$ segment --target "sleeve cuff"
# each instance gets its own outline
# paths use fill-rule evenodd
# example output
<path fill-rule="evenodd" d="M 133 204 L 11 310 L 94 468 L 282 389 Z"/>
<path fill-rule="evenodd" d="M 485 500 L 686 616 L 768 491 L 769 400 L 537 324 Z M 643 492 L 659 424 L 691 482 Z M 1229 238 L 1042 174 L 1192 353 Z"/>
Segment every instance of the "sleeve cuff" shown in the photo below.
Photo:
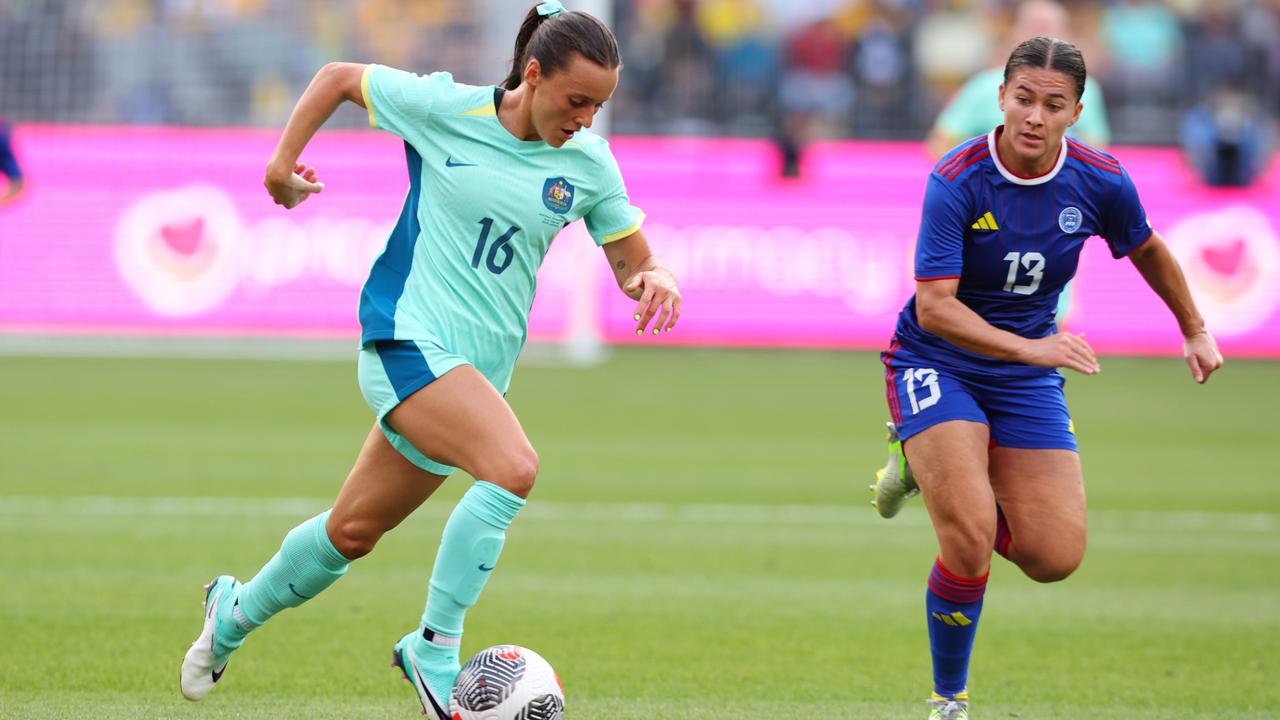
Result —
<path fill-rule="evenodd" d="M 646 219 L 646 215 L 641 211 L 633 224 L 623 229 L 616 232 L 607 234 L 599 239 L 599 244 L 604 245 L 624 238 L 633 234 L 639 230 Z"/>
<path fill-rule="evenodd" d="M 378 127 L 373 104 L 370 100 L 369 83 L 371 74 L 375 66 L 369 63 L 363 71 L 361 81 L 361 92 L 364 103 L 368 113 L 370 127 L 375 129 L 379 128 Z"/>

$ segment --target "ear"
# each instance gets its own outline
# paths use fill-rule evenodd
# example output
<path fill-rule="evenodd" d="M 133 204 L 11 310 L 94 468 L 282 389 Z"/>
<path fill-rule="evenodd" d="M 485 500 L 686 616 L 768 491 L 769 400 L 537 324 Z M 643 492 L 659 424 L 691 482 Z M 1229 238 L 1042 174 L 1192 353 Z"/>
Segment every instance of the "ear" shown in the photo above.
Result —
<path fill-rule="evenodd" d="M 1082 111 L 1084 107 L 1083 103 L 1078 102 L 1075 109 L 1075 112 L 1071 120 L 1069 121 L 1068 126 L 1072 126 L 1078 122 L 1080 118 Z"/>
<path fill-rule="evenodd" d="M 998 89 L 998 95 L 997 99 L 999 108 L 1002 113 L 1004 112 L 1004 95 L 1006 86 L 1002 83 Z"/>
<path fill-rule="evenodd" d="M 523 81 L 531 87 L 536 87 L 541 79 L 541 69 L 540 62 L 535 58 L 531 58 L 526 65 L 523 75 Z"/>

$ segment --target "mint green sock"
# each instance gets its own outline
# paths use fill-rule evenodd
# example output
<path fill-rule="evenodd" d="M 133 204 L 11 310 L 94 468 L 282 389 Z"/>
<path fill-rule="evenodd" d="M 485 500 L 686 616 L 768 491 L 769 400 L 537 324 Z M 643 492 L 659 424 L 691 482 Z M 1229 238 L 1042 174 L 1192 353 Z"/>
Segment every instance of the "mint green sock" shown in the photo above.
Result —
<path fill-rule="evenodd" d="M 478 480 L 464 495 L 446 523 L 430 580 L 428 597 L 422 619 L 422 626 L 442 635 L 457 637 L 462 635 L 466 612 L 477 600 L 496 563 L 505 542 L 505 530 L 525 504 L 525 500 L 492 483 Z"/>
<path fill-rule="evenodd" d="M 345 573 L 350 561 L 338 552 L 329 538 L 325 527 L 330 509 L 296 527 L 285 536 L 280 549 L 249 582 L 243 584 L 239 592 L 237 603 L 240 612 L 252 627 L 247 629 L 242 622 L 219 623 L 220 634 L 226 628 L 225 637 L 220 636 L 218 640 L 235 649 L 250 629 L 260 626 L 271 617 L 284 609 L 300 605 L 328 587 Z M 233 612 L 233 607 L 227 607 L 227 613 Z"/>

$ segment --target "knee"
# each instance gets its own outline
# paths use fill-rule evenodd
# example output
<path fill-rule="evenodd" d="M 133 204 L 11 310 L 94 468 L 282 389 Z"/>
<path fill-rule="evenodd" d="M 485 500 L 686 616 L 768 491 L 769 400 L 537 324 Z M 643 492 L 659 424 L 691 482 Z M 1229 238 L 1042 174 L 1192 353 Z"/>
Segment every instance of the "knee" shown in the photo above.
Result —
<path fill-rule="evenodd" d="M 330 541 L 338 552 L 348 559 L 353 560 L 363 557 L 371 552 L 384 533 L 384 529 L 379 526 L 371 520 L 356 518 L 348 518 L 335 521 L 331 520 L 327 528 Z"/>
<path fill-rule="evenodd" d="M 501 458 L 497 458 L 488 466 L 487 471 L 482 471 L 480 478 L 497 485 L 521 498 L 527 498 L 535 483 L 540 467 L 540 462 L 536 452 L 531 446 L 526 446 L 522 449 L 508 454 Z"/>
<path fill-rule="evenodd" d="M 985 573 L 989 567 L 994 540 L 994 529 L 983 523 L 970 521 L 963 521 L 952 524 L 940 537 L 943 553 L 947 560 L 947 566 L 950 571 L 965 577 L 977 577 Z"/>

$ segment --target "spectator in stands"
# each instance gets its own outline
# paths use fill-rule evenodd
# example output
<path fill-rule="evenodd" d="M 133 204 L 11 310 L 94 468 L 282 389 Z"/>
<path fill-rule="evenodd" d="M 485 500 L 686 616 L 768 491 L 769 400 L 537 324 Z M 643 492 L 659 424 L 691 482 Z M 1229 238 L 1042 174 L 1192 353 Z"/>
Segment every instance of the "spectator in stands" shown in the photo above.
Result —
<path fill-rule="evenodd" d="M 698 6 L 697 23 L 710 48 L 713 62 L 716 99 L 713 110 L 713 117 L 719 125 L 735 125 L 740 127 L 767 126 L 777 89 L 778 55 L 775 44 L 764 34 L 769 18 L 759 0 L 704 0 Z"/>
<path fill-rule="evenodd" d="M 785 60 L 780 89 L 780 114 L 778 139 L 783 155 L 783 176 L 798 176 L 800 150 L 810 139 L 844 134 L 838 131 L 848 124 L 855 97 L 855 89 L 847 67 L 848 44 L 831 19 L 823 19 L 802 26 L 786 40 Z"/>
<path fill-rule="evenodd" d="M 1152 0 L 1122 0 L 1105 9 L 1101 14 L 1099 32 L 1103 51 L 1110 60 L 1108 76 L 1104 81 L 1108 89 L 1121 96 L 1126 105 L 1135 106 L 1134 112 L 1146 113 L 1152 108 L 1171 102 L 1176 89 L 1182 38 L 1181 28 L 1176 17 L 1163 3 Z"/>
<path fill-rule="evenodd" d="M 1184 117 L 1182 127 L 1183 146 L 1188 160 L 1205 182 L 1215 186 L 1244 186 L 1250 184 L 1266 167 L 1270 153 L 1271 131 L 1269 120 L 1255 98 L 1244 92 L 1238 84 L 1229 84 L 1217 90 L 1203 102 L 1192 108 Z"/>
<path fill-rule="evenodd" d="M 918 104 L 912 101 L 916 86 L 909 48 L 909 19 L 904 8 L 892 0 L 870 0 L 849 4 L 836 15 L 836 21 L 852 42 L 851 54 L 857 101 L 854 110 L 853 128 L 857 135 L 868 137 L 912 139 L 916 137 L 911 121 L 918 111 Z"/>
<path fill-rule="evenodd" d="M 922 86 L 931 101 L 949 97 L 968 78 L 991 62 L 992 40 L 990 30 L 990 19 L 969 3 L 962 0 L 932 0 L 929 4 L 930 10 L 922 14 L 913 32 L 913 55 Z"/>
<path fill-rule="evenodd" d="M 663 52 L 659 74 L 663 91 L 669 94 L 668 106 L 676 118 L 685 119 L 692 129 L 708 130 L 704 123 L 709 122 L 712 113 L 711 98 L 714 88 L 712 73 L 712 52 L 697 23 L 697 0 L 674 0 L 675 19 L 667 29 L 663 44 Z"/>
<path fill-rule="evenodd" d="M 1003 81 L 1004 69 L 1002 65 L 975 74 L 956 94 L 938 117 L 927 139 L 928 150 L 936 160 L 964 140 L 987 132 L 1004 121 L 997 103 L 993 102 Z M 1031 37 L 1044 36 L 1070 40 L 1068 29 L 1069 19 L 1063 6 L 1051 0 L 1030 0 L 1019 7 L 1014 21 L 1006 37 L 1006 47 L 1001 47 L 999 55 L 1007 57 L 1009 49 Z M 1094 146 L 1104 147 L 1109 143 L 1110 132 L 1102 95 L 1096 82 L 1088 82 L 1085 87 L 1080 120 L 1066 132 Z"/>

